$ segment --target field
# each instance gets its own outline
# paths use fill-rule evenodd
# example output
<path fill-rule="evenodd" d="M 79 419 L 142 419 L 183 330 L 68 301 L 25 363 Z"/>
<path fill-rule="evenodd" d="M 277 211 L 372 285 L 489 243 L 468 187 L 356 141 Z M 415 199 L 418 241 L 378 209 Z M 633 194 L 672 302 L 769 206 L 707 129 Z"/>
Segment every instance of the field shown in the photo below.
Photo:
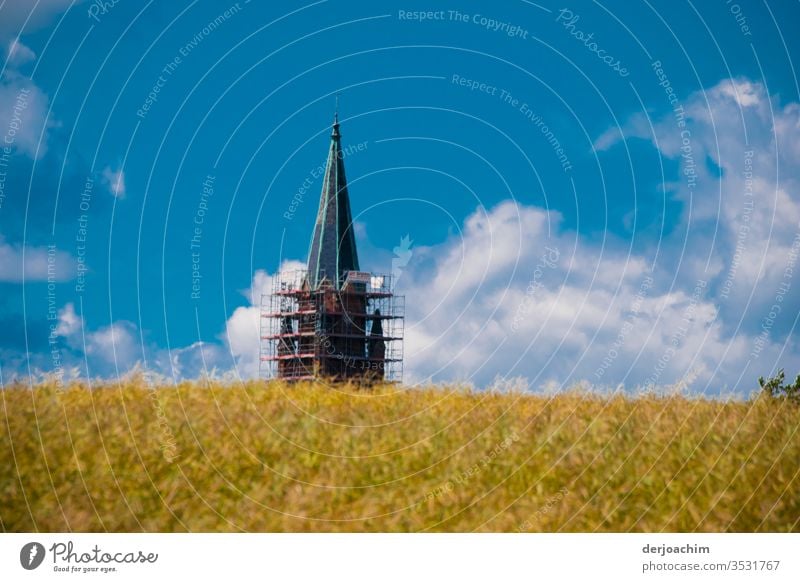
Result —
<path fill-rule="evenodd" d="M 12 387 L 0 391 L 0 523 L 3 531 L 755 531 L 800 531 L 800 407 L 779 400 L 720 401 L 667 396 L 594 396 L 574 391 L 550 397 L 451 388 L 358 390 L 349 386 L 335 389 L 309 384 L 183 385 L 153 389 L 139 380 L 119 385 Z"/>

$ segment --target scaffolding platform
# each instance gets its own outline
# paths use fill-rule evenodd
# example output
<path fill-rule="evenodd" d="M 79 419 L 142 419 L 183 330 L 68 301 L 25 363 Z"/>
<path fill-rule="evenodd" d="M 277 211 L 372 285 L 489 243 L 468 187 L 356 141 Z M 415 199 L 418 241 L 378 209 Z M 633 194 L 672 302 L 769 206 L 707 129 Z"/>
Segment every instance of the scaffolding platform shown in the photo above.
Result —
<path fill-rule="evenodd" d="M 334 283 L 325 281 L 312 290 L 306 271 L 279 272 L 274 278 L 271 292 L 261 296 L 261 330 L 260 376 L 265 379 L 281 379 L 293 381 L 313 379 L 374 383 L 379 382 L 401 382 L 403 373 L 404 297 L 393 293 L 392 275 L 379 275 L 357 271 L 345 272 L 342 281 Z"/>

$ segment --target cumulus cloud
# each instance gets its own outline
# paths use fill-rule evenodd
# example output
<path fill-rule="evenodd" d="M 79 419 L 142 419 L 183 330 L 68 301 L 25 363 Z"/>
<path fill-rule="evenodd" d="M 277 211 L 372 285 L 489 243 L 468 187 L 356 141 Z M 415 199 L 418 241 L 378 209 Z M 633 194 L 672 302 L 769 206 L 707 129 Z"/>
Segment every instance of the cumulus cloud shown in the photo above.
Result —
<path fill-rule="evenodd" d="M 759 83 L 735 78 L 688 96 L 682 103 L 684 126 L 678 126 L 673 112 L 651 119 L 636 115 L 621 128 L 607 131 L 595 141 L 598 151 L 612 148 L 623 139 L 648 139 L 663 156 L 679 162 L 679 177 L 669 185 L 669 194 L 685 205 L 677 229 L 659 242 L 659 261 L 650 272 L 651 254 L 630 255 L 619 240 L 602 250 L 595 244 L 560 229 L 558 214 L 506 202 L 492 209 L 478 209 L 464 221 L 463 236 L 423 251 L 435 258 L 433 269 L 421 273 L 412 268 L 414 301 L 408 305 L 406 368 L 412 380 L 466 378 L 484 385 L 496 375 L 523 375 L 542 385 L 550 380 L 634 385 L 692 385 L 699 391 L 716 392 L 727 388 L 747 392 L 755 386 L 755 378 L 779 367 L 800 368 L 800 355 L 792 331 L 800 306 L 800 293 L 794 293 L 800 248 L 800 154 L 794 137 L 800 125 L 799 104 L 782 105 Z"/>
<path fill-rule="evenodd" d="M 148 371 L 163 381 L 179 381 L 207 376 L 225 376 L 231 367 L 231 359 L 227 349 L 222 344 L 197 341 L 187 346 L 168 349 L 160 347 L 152 343 L 142 343 L 138 327 L 132 322 L 121 320 L 91 330 L 76 311 L 74 303 L 68 303 L 58 311 L 54 335 L 62 339 L 62 360 L 64 367 L 79 369 L 82 375 L 86 375 L 87 367 L 89 376 L 110 378 L 136 371 Z"/>
<path fill-rule="evenodd" d="M 68 304 L 58 312 L 58 322 L 55 331 L 56 335 L 64 337 L 73 337 L 77 335 L 83 324 L 82 318 L 76 314 L 73 302 Z"/>
<path fill-rule="evenodd" d="M 770 96 L 763 84 L 743 79 L 724 80 L 707 90 L 694 93 L 680 103 L 685 113 L 685 129 L 679 130 L 673 112 L 652 120 L 653 130 L 637 115 L 625 125 L 622 132 L 626 139 L 647 139 L 666 157 L 680 162 L 680 177 L 672 185 L 672 195 L 685 204 L 681 227 L 665 244 L 679 282 L 685 286 L 702 271 L 713 280 L 713 290 L 725 320 L 735 328 L 740 324 L 750 332 L 758 332 L 782 285 L 794 285 L 791 264 L 800 227 L 800 147 L 796 138 L 800 125 L 800 105 L 796 103 L 783 104 Z M 793 293 L 781 300 L 784 316 L 775 324 L 777 329 L 787 332 L 800 306 L 800 293 Z M 685 249 L 701 250 L 705 252 L 686 252 Z"/>
<path fill-rule="evenodd" d="M 169 350 L 160 350 L 154 361 L 155 366 L 161 373 L 179 381 L 185 379 L 195 379 L 201 377 L 225 376 L 230 368 L 231 359 L 226 349 L 221 345 L 211 342 L 197 341 L 185 347 Z M 169 358 L 168 363 L 165 358 Z"/>
<path fill-rule="evenodd" d="M 1 68 L 3 72 L 0 78 L 0 139 L 5 145 L 9 145 L 16 151 L 38 160 L 46 154 L 49 132 L 56 124 L 48 118 L 49 98 L 33 81 L 21 72 L 22 68 L 36 58 L 35 52 L 19 40 L 19 36 L 49 23 L 53 17 L 72 4 L 71 0 L 41 0 L 34 5 L 26 2 L 4 2 L 0 8 L 0 46 L 4 46 L 5 62 Z"/>
<path fill-rule="evenodd" d="M 0 282 L 18 283 L 24 281 L 63 281 L 71 279 L 74 268 L 74 260 L 69 254 L 59 251 L 54 247 L 39 247 L 8 244 L 0 235 Z"/>
<path fill-rule="evenodd" d="M 141 351 L 138 343 L 136 326 L 130 322 L 120 321 L 86 334 L 86 345 L 85 352 L 87 356 L 99 359 L 104 364 L 114 364 L 121 370 L 126 370 L 140 360 Z"/>
<path fill-rule="evenodd" d="M 50 101 L 45 93 L 29 79 L 9 69 L 0 80 L 0 139 L 14 150 L 36 159 L 41 158 L 47 152 L 47 139 L 54 124 L 46 119 Z"/>
<path fill-rule="evenodd" d="M 744 78 L 739 80 L 725 80 L 711 90 L 711 94 L 717 92 L 735 101 L 738 106 L 742 108 L 761 105 L 765 97 L 765 91 L 762 84 L 749 82 Z"/>
<path fill-rule="evenodd" d="M 39 0 L 35 2 L 30 2 L 19 0 L 7 0 L 0 8 L 0 39 L 18 36 L 22 34 L 32 32 L 51 23 L 56 16 L 69 8 L 74 4 L 78 4 L 82 0 Z"/>
<path fill-rule="evenodd" d="M 226 323 L 224 338 L 236 363 L 236 368 L 241 377 L 250 378 L 258 377 L 259 367 L 260 312 L 257 306 L 238 307 Z"/>
<path fill-rule="evenodd" d="M 82 316 L 77 314 L 73 303 L 67 303 L 58 313 L 55 334 L 63 338 L 68 346 L 84 355 L 89 364 L 90 372 L 98 374 L 113 370 L 126 371 L 140 361 L 142 352 L 137 338 L 138 332 L 136 325 L 130 322 L 121 320 L 95 330 L 86 329 Z"/>
<path fill-rule="evenodd" d="M 19 67 L 35 60 L 36 55 L 32 50 L 17 39 L 14 39 L 8 43 L 7 51 L 7 66 L 14 67 Z"/>
<path fill-rule="evenodd" d="M 600 385 L 653 386 L 692 385 L 696 391 L 715 393 L 727 388 L 748 391 L 753 387 L 753 370 L 745 379 L 751 383 L 736 385 L 756 338 L 746 334 L 731 334 L 720 318 L 709 280 L 699 280 L 684 288 L 673 288 L 671 273 L 657 269 L 651 272 L 642 257 L 630 257 L 620 248 L 602 250 L 572 233 L 558 229 L 558 215 L 507 201 L 488 211 L 478 210 L 465 221 L 464 235 L 425 251 L 442 259 L 434 266 L 435 276 L 412 269 L 414 301 L 408 304 L 406 331 L 406 368 L 408 382 L 461 379 L 487 386 L 497 376 L 526 376 L 533 386 L 547 386 L 554 381 L 569 385 L 585 381 Z M 782 346 L 768 340 L 761 354 L 764 361 L 777 361 Z M 507 259 L 508 249 L 518 249 L 512 262 Z M 797 363 L 796 351 L 785 359 Z M 501 269 L 492 266 L 500 258 Z"/>
<path fill-rule="evenodd" d="M 122 169 L 113 170 L 109 165 L 103 170 L 102 174 L 103 182 L 106 186 L 111 194 L 117 198 L 123 198 L 126 192 L 125 175 Z"/>

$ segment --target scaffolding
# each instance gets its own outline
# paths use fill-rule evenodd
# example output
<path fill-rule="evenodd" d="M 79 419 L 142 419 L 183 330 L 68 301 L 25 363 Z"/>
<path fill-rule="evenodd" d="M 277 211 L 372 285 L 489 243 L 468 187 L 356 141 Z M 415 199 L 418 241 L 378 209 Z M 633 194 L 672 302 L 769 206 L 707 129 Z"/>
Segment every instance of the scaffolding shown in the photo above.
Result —
<path fill-rule="evenodd" d="M 327 280 L 313 289 L 309 285 L 306 271 L 279 272 L 273 279 L 271 293 L 261 295 L 261 329 L 260 374 L 262 378 L 294 381 L 321 378 L 337 381 L 376 382 L 401 382 L 403 373 L 404 296 L 393 294 L 393 276 L 353 271 L 346 271 L 338 287 Z"/>

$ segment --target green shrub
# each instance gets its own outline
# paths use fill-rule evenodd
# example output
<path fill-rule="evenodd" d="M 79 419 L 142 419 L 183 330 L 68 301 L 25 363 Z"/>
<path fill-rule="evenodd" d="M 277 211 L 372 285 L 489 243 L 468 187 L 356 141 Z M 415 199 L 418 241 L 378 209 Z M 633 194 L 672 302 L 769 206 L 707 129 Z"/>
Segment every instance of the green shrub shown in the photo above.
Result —
<path fill-rule="evenodd" d="M 759 377 L 759 383 L 763 393 L 772 398 L 785 399 L 794 403 L 800 404 L 800 373 L 796 378 L 794 384 L 784 384 L 785 375 L 783 368 L 775 376 L 765 381 L 763 377 Z"/>

